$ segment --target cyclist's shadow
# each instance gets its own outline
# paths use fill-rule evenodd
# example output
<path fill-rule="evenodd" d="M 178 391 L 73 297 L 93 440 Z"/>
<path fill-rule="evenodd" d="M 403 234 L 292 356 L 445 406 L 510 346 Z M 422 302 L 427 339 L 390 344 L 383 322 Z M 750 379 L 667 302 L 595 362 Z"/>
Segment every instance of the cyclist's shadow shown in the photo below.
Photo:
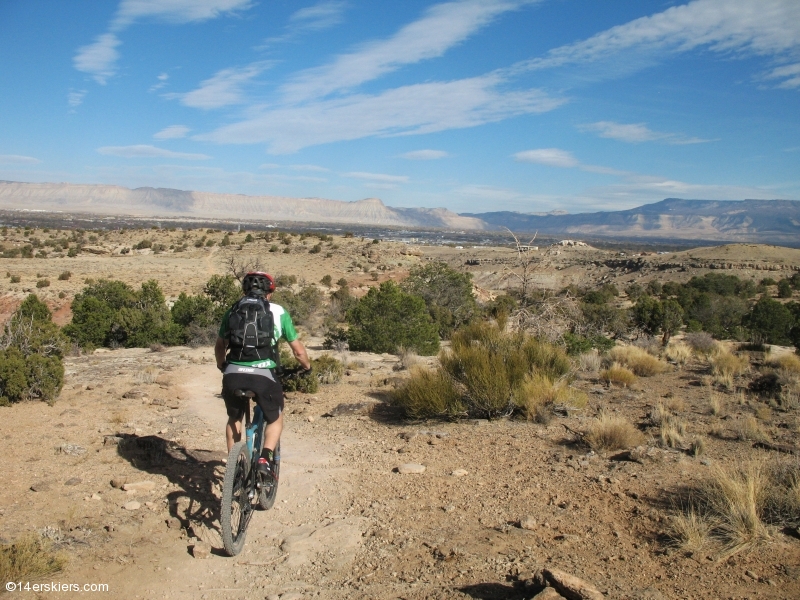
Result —
<path fill-rule="evenodd" d="M 219 533 L 220 499 L 214 493 L 215 487 L 220 488 L 224 473 L 223 453 L 204 450 L 191 450 L 157 436 L 138 436 L 130 434 L 117 434 L 121 438 L 117 446 L 118 454 L 131 463 L 131 465 L 143 472 L 165 476 L 170 483 L 178 485 L 179 489 L 170 491 L 167 495 L 170 516 L 179 519 L 181 527 L 201 538 L 198 531 L 192 531 L 193 527 L 201 526 Z"/>

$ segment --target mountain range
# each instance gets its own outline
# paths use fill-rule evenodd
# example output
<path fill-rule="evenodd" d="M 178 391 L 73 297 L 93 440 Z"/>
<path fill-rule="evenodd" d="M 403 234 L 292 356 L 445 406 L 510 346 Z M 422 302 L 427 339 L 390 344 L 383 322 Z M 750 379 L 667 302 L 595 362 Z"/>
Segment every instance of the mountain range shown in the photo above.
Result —
<path fill-rule="evenodd" d="M 225 194 L 147 187 L 132 189 L 119 186 L 58 183 L 32 183 L 0 181 L 0 210 L 36 210 L 76 213 L 254 221 L 366 225 L 389 227 L 485 231 L 507 228 L 519 232 L 538 232 L 548 235 L 623 239 L 690 240 L 757 242 L 800 247 L 800 200 L 760 200 L 724 201 L 669 199 L 627 210 L 571 214 L 560 212 L 546 214 L 512 212 L 508 211 L 458 214 L 444 208 L 397 208 L 385 206 L 380 199 L 372 198 L 351 202 L 314 198 Z"/>

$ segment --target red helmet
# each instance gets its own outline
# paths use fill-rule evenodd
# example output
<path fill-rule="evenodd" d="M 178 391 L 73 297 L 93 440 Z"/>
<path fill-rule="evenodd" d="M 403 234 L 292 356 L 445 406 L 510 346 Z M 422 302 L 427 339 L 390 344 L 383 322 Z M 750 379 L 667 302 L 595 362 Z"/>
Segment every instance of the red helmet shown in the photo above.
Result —
<path fill-rule="evenodd" d="M 265 272 L 257 272 L 253 271 L 246 274 L 242 281 L 242 289 L 245 294 L 249 294 L 254 290 L 261 290 L 265 295 L 274 292 L 275 288 L 275 280 L 271 275 Z"/>

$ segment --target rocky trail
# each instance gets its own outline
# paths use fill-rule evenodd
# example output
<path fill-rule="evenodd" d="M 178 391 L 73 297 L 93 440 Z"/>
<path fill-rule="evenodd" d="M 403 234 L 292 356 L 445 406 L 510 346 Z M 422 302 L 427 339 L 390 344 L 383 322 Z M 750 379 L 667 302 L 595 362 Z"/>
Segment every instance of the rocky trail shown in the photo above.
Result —
<path fill-rule="evenodd" d="M 106 351 L 67 360 L 67 386 L 55 406 L 29 402 L 4 409 L 0 431 L 6 450 L 4 485 L 0 492 L 0 530 L 5 541 L 34 529 L 49 537 L 70 558 L 67 568 L 53 581 L 108 583 L 114 597 L 227 599 L 370 598 L 532 598 L 549 582 L 541 598 L 591 598 L 649 599 L 676 598 L 795 598 L 800 596 L 800 540 L 776 531 L 767 552 L 742 553 L 724 561 L 708 553 L 676 551 L 666 544 L 662 533 L 674 509 L 674 493 L 707 475 L 715 463 L 740 460 L 748 448 L 714 437 L 702 459 L 650 443 L 631 461 L 590 453 L 564 426 L 580 431 L 599 405 L 643 420 L 656 398 L 680 393 L 694 428 L 702 427 L 706 418 L 699 366 L 665 374 L 633 389 L 607 389 L 587 374 L 575 383 L 590 395 L 590 408 L 554 420 L 546 426 L 511 420 L 420 423 L 403 423 L 386 403 L 386 394 L 399 372 L 397 356 L 351 353 L 344 380 L 313 395 L 293 394 L 287 400 L 280 487 L 274 509 L 254 514 L 243 553 L 234 558 L 224 556 L 218 530 L 219 493 L 225 466 L 224 411 L 210 349 L 170 348 L 158 353 L 143 349 Z M 72 597 L 60 592 L 45 597 Z"/>

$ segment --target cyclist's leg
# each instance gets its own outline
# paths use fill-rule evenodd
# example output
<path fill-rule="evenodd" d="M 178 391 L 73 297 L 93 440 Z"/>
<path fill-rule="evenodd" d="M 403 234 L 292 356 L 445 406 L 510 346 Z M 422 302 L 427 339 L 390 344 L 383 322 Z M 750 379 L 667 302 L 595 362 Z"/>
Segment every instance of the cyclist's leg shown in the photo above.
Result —
<path fill-rule="evenodd" d="M 225 429 L 227 448 L 229 453 L 235 443 L 240 442 L 242 435 L 242 413 L 237 416 L 229 416 Z"/>
<path fill-rule="evenodd" d="M 228 451 L 229 452 L 234 444 L 240 441 L 242 437 L 242 420 L 248 405 L 246 399 L 237 397 L 233 394 L 236 389 L 248 389 L 241 386 L 242 383 L 236 375 L 225 374 L 223 377 L 222 394 L 225 404 L 228 417 L 225 429 L 225 434 Z"/>
<path fill-rule="evenodd" d="M 271 423 L 268 423 L 265 429 L 264 443 L 263 447 L 270 450 L 274 450 L 279 442 L 283 427 L 283 413 L 281 412 L 277 419 Z"/>

